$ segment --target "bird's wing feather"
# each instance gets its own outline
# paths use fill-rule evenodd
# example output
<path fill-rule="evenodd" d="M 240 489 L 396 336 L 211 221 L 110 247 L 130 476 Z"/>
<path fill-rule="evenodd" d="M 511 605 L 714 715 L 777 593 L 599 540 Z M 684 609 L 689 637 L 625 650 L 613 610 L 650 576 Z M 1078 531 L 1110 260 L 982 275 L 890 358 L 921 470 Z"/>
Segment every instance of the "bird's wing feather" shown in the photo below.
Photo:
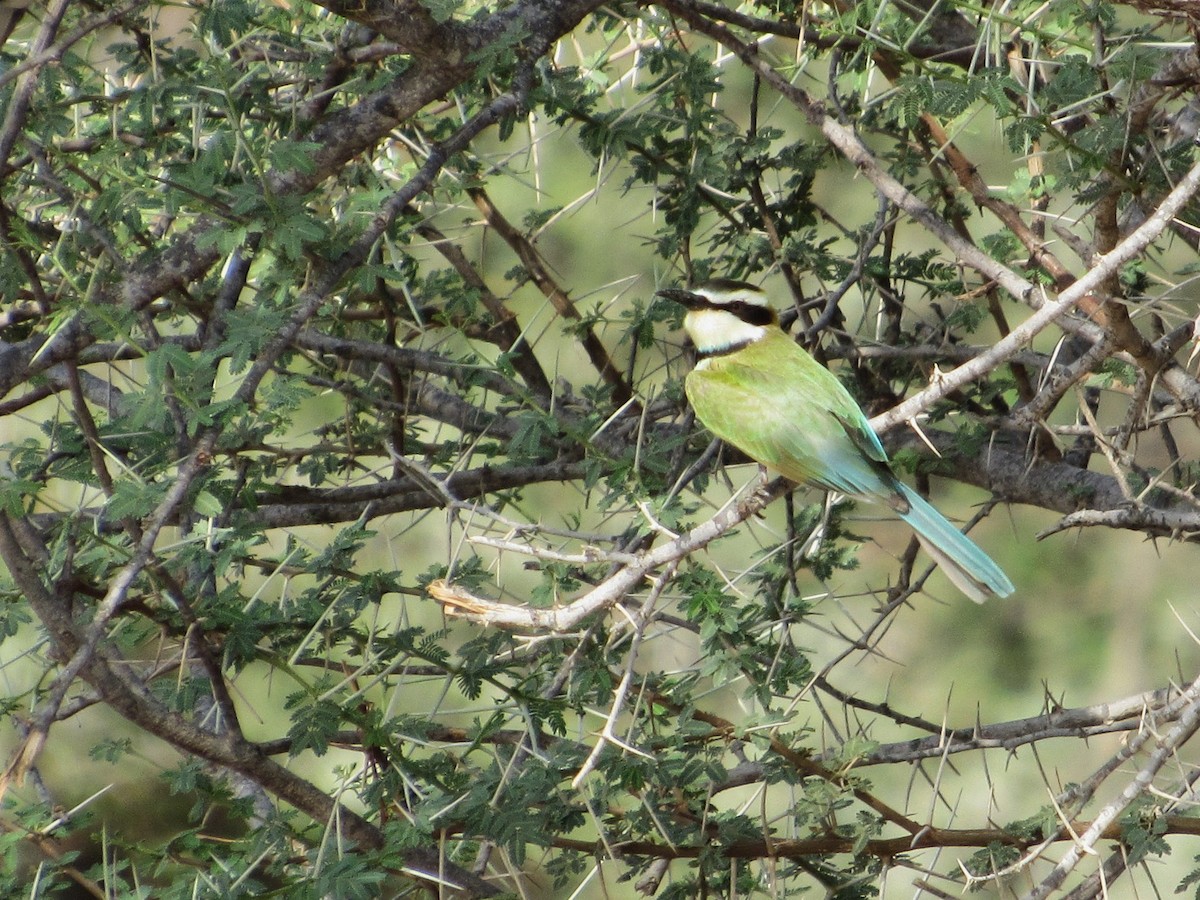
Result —
<path fill-rule="evenodd" d="M 857 405 L 838 379 L 780 332 L 727 357 L 717 357 L 688 376 L 686 390 L 696 415 L 714 434 L 770 468 L 797 482 L 889 502 L 897 497 L 894 478 L 886 467 L 886 453 Z"/>
<path fill-rule="evenodd" d="M 832 411 L 831 413 L 841 425 L 846 434 L 862 454 L 869 459 L 887 465 L 888 458 L 879 438 L 861 413 L 851 419 Z"/>
<path fill-rule="evenodd" d="M 915 530 L 923 545 L 957 586 L 978 603 L 991 594 L 1006 596 L 1014 590 L 1011 582 L 989 557 L 921 497 L 897 480 L 888 466 L 885 451 L 857 404 L 837 379 L 780 332 L 727 356 L 710 358 L 707 365 L 690 373 L 685 388 L 698 418 L 718 437 L 793 481 L 886 503 Z"/>

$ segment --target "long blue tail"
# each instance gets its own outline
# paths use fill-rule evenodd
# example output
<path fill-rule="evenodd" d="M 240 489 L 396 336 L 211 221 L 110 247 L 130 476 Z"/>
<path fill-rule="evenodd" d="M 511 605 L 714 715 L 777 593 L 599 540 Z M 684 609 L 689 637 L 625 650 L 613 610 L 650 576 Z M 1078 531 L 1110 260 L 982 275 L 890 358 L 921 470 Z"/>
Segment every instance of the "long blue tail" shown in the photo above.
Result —
<path fill-rule="evenodd" d="M 918 494 L 906 485 L 899 483 L 900 488 L 909 505 L 909 510 L 900 517 L 914 530 L 927 553 L 936 561 L 951 581 L 974 602 L 981 603 L 991 596 L 1006 597 L 1016 589 L 999 566 L 970 539 Z"/>

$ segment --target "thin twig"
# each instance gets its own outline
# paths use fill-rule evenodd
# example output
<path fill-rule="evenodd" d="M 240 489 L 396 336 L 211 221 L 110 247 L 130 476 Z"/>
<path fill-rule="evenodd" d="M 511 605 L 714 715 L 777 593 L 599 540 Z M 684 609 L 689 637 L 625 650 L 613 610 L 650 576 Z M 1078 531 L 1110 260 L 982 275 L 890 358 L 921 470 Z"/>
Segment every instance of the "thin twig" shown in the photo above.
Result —
<path fill-rule="evenodd" d="M 1200 677 L 1185 690 L 1188 705 L 1173 728 L 1162 737 L 1146 763 L 1129 782 L 1114 800 L 1102 808 L 1094 820 L 1067 851 L 1051 873 L 1032 890 L 1023 896 L 1023 900 L 1043 900 L 1059 887 L 1084 856 L 1095 853 L 1095 846 L 1103 837 L 1106 831 L 1137 798 L 1148 791 L 1157 773 L 1196 732 L 1200 725 Z M 1147 741 L 1151 732 L 1144 732 Z M 1130 741 L 1132 745 L 1143 741 Z"/>

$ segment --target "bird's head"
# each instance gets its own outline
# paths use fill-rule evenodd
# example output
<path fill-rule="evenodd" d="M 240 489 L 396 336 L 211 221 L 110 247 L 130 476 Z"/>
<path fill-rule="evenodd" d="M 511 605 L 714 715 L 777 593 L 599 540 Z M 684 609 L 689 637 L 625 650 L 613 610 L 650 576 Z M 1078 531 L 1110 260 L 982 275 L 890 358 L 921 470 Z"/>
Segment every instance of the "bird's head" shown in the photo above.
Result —
<path fill-rule="evenodd" d="M 778 316 L 762 289 L 749 283 L 726 279 L 717 279 L 697 285 L 689 290 L 667 289 L 658 291 L 657 295 L 680 304 L 687 309 L 684 326 L 701 357 L 706 357 L 728 353 L 746 346 L 764 337 L 769 328 L 778 326 Z"/>

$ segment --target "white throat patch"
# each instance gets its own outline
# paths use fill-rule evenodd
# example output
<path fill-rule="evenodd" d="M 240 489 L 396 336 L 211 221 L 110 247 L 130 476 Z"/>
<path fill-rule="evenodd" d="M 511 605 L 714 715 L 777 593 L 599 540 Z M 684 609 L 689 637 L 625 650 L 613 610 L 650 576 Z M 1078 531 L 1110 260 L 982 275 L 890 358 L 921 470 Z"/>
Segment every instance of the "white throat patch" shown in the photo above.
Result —
<path fill-rule="evenodd" d="M 684 318 L 684 326 L 700 354 L 711 354 L 720 352 L 734 346 L 750 344 L 765 337 L 767 333 L 767 327 L 746 323 L 729 311 L 711 308 L 689 311 Z"/>

